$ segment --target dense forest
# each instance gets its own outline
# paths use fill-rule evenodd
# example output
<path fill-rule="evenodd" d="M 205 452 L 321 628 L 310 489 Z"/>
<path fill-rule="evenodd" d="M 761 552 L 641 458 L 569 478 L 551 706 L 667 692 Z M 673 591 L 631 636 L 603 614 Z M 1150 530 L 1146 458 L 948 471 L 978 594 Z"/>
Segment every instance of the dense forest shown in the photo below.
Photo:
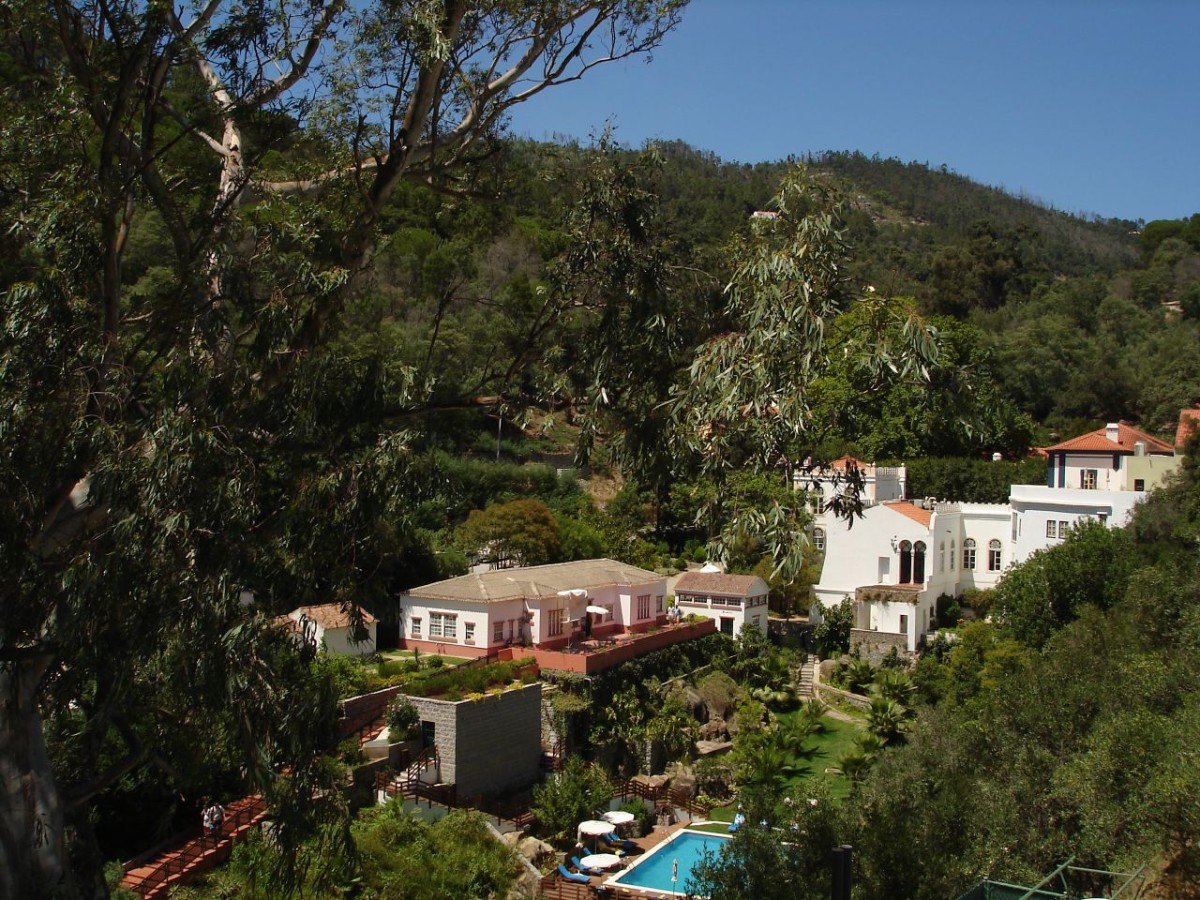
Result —
<path fill-rule="evenodd" d="M 677 142 L 623 149 L 605 135 L 589 147 L 508 140 L 506 111 L 602 62 L 647 54 L 678 24 L 682 4 L 584 0 L 574 12 L 555 2 L 252 4 L 254 16 L 221 16 L 217 0 L 189 24 L 158 4 L 17 3 L 0 8 L 0 346 L 1 565 L 7 576 L 0 637 L 0 895 L 103 895 L 102 862 L 174 833 L 206 794 L 261 792 L 275 813 L 270 880 L 281 892 L 303 882 L 298 846 L 318 860 L 350 839 L 331 756 L 337 695 L 331 677 L 271 621 L 296 605 L 328 601 L 386 616 L 398 588 L 464 570 L 469 553 L 494 543 L 519 563 L 609 555 L 644 565 L 711 552 L 801 598 L 814 566 L 804 499 L 791 490 L 796 469 L 849 451 L 881 461 L 926 458 L 924 493 L 970 499 L 998 489 L 974 464 L 1001 453 L 1017 472 L 1032 446 L 1122 417 L 1164 434 L 1179 409 L 1200 400 L 1200 221 L 1133 223 L 1071 217 L 931 166 L 839 152 L 757 165 L 731 164 Z M 1131 539 L 1130 601 L 1110 582 L 1098 613 L 1071 606 L 1018 636 L 1014 679 L 1095 672 L 1055 654 L 1119 633 L 1166 742 L 1189 703 L 1188 490 Z M 1014 707 L 985 664 L 978 693 L 930 673 L 924 687 L 942 716 L 985 715 L 996 733 L 1040 709 Z M 991 829 L 1015 828 L 1024 806 L 1064 786 L 983 742 L 958 749 L 1025 777 L 1030 797 L 997 794 Z M 1131 849 L 1150 848 L 1186 774 L 1163 768 L 1173 781 L 1140 805 L 1157 816 L 1128 837 Z M 881 779 L 918 756 L 888 752 L 862 789 L 861 806 L 889 822 Z M 606 478 L 607 494 L 526 461 L 567 454 Z M 968 840 L 973 833 L 912 817 L 913 841 Z M 1159 595 L 1179 604 L 1163 636 L 1137 619 Z M 867 867 L 888 865 L 867 818 L 852 824 Z M 956 864 L 982 870 L 994 846 L 953 844 Z M 1079 797 L 1104 786 L 1097 769 L 1071 769 Z M 931 852 L 926 884 L 958 883 Z M 1062 738 L 1063 761 L 1093 738 L 1081 731 Z M 1060 843 L 1012 856 L 1034 868 Z M 912 755 L 947 731 L 916 730 Z M 1014 616 L 1043 602 L 1013 594 Z M 1078 689 L 1116 698 L 1102 680 Z M 1098 701 L 1088 723 L 1117 713 Z M 832 512 L 854 515 L 853 496 Z M 579 28 L 584 13 L 606 27 Z"/>

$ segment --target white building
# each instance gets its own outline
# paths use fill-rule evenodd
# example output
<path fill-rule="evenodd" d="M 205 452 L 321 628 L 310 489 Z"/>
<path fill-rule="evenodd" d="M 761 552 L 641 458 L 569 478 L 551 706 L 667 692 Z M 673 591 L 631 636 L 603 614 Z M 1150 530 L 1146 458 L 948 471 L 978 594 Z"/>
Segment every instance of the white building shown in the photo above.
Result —
<path fill-rule="evenodd" d="M 682 615 L 699 615 L 717 622 L 719 632 L 738 637 L 744 623 L 754 623 L 765 634 L 767 630 L 769 587 L 759 576 L 726 574 L 710 564 L 700 571 L 683 573 L 677 580 L 674 589 L 676 603 Z"/>
<path fill-rule="evenodd" d="M 1007 567 L 1063 540 L 1075 525 L 1086 518 L 1115 527 L 1126 525 L 1137 502 L 1178 466 L 1178 459 L 1169 445 L 1125 423 L 1116 423 L 1045 449 L 1048 461 L 1047 486 L 1012 485 L 1008 505 L 897 501 L 868 504 L 862 518 L 851 521 L 827 515 L 821 523 L 825 557 L 819 583 L 815 587 L 814 616 L 819 619 L 821 609 L 851 597 L 856 607 L 852 638 L 872 659 L 895 649 L 910 653 L 919 649 L 936 617 L 936 599 L 943 594 L 959 596 L 967 589 L 995 587 Z M 1192 413 L 1183 411 L 1181 423 Z"/>
<path fill-rule="evenodd" d="M 845 454 L 825 466 L 812 468 L 804 467 L 798 468 L 793 477 L 794 490 L 806 492 L 809 496 L 809 509 L 813 517 L 812 536 L 815 549 L 824 551 L 829 517 L 827 513 L 828 506 L 836 497 L 850 495 L 857 489 L 861 506 L 868 508 L 885 502 L 905 499 L 907 474 L 905 466 L 893 467 L 877 466 Z"/>
<path fill-rule="evenodd" d="M 278 620 L 299 637 L 330 653 L 345 655 L 372 655 L 376 649 L 376 621 L 368 612 L 361 610 L 361 628 L 356 629 L 349 609 L 337 603 L 299 607 Z"/>
<path fill-rule="evenodd" d="M 400 596 L 401 641 L 404 648 L 469 657 L 480 656 L 498 648 L 519 645 L 555 650 L 582 638 L 642 630 L 665 622 L 666 578 L 652 572 L 607 558 L 491 571 L 465 575 L 411 589 Z"/>

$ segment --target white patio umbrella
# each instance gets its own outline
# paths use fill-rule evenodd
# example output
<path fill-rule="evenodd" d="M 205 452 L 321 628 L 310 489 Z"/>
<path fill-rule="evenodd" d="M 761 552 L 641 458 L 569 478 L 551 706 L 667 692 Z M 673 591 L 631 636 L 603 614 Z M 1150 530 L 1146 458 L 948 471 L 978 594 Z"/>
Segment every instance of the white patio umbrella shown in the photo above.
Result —
<path fill-rule="evenodd" d="M 602 818 L 615 826 L 620 826 L 632 822 L 635 818 L 634 814 L 623 810 L 612 810 L 603 814 Z"/>
<path fill-rule="evenodd" d="M 588 605 L 586 608 L 586 612 L 598 615 L 607 615 L 608 611 L 606 608 L 594 605 Z"/>
<path fill-rule="evenodd" d="M 578 832 L 593 839 L 592 843 L 595 844 L 594 838 L 610 834 L 613 830 L 613 826 L 610 822 L 599 820 L 586 820 L 578 825 Z"/>

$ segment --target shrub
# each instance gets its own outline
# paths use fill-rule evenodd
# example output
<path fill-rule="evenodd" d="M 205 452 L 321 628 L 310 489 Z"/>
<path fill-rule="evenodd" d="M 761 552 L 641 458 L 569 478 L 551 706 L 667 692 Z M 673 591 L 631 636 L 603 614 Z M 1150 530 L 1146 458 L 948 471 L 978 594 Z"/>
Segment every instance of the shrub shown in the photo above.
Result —
<path fill-rule="evenodd" d="M 419 728 L 419 713 L 415 705 L 405 697 L 396 697 L 386 710 L 385 720 L 389 730 L 389 736 L 394 741 L 401 741 L 410 739 L 415 736 Z"/>
<path fill-rule="evenodd" d="M 952 627 L 956 625 L 961 615 L 961 606 L 957 598 L 951 595 L 944 593 L 937 598 L 937 615 L 939 627 Z"/>
<path fill-rule="evenodd" d="M 632 826 L 635 830 L 636 836 L 643 836 L 650 833 L 654 825 L 654 811 L 641 798 L 634 798 L 621 803 L 620 810 L 632 814 L 635 818 Z"/>
<path fill-rule="evenodd" d="M 544 784 L 534 788 L 533 812 L 543 834 L 561 843 L 569 842 L 579 822 L 594 817 L 607 806 L 613 792 L 612 785 L 607 776 L 599 769 L 586 763 L 579 756 L 569 756 L 562 770 Z"/>

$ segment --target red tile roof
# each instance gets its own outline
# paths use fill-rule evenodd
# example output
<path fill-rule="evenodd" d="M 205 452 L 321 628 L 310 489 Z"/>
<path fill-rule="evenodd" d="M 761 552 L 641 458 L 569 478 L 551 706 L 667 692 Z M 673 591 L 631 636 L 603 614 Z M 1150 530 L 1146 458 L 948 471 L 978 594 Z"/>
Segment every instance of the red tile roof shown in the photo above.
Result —
<path fill-rule="evenodd" d="M 1177 449 L 1181 449 L 1200 423 L 1200 408 L 1181 409 L 1174 444 Z"/>
<path fill-rule="evenodd" d="M 337 603 L 330 603 L 313 606 L 305 606 L 293 611 L 294 616 L 305 616 L 325 629 L 333 629 L 350 627 L 351 621 L 350 611 Z M 364 625 L 369 625 L 375 622 L 374 617 L 364 609 L 361 614 Z"/>
<path fill-rule="evenodd" d="M 1144 442 L 1148 453 L 1169 454 L 1174 453 L 1171 446 L 1139 429 L 1125 423 L 1119 423 L 1117 427 L 1117 442 L 1108 439 L 1107 426 L 1046 448 L 1047 451 L 1065 451 L 1133 454 L 1135 442 Z"/>
<path fill-rule="evenodd" d="M 866 469 L 871 464 L 869 464 L 852 456 L 847 454 L 834 460 L 830 463 L 830 468 L 839 471 L 843 471 L 850 468 L 851 464 L 858 469 Z"/>
<path fill-rule="evenodd" d="M 916 522 L 928 528 L 931 522 L 932 511 L 924 509 L 909 501 L 892 501 L 882 504 L 887 508 L 892 510 Z"/>

